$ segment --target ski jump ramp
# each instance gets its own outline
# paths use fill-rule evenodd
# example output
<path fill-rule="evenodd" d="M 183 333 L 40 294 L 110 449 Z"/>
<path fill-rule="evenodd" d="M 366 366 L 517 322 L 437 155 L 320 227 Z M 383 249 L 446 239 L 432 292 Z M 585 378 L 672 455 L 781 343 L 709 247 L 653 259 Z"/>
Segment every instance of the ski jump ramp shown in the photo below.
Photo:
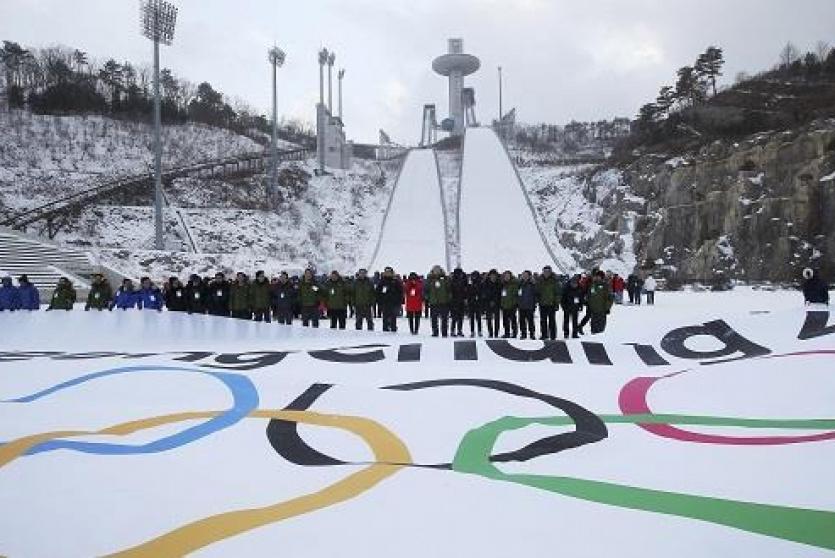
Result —
<path fill-rule="evenodd" d="M 435 265 L 448 266 L 448 251 L 446 239 L 445 209 L 441 189 L 439 172 L 434 151 L 430 149 L 414 149 L 409 152 L 402 166 L 385 215 L 380 236 L 372 260 L 370 270 L 378 270 L 390 265 L 397 273 L 406 274 L 413 271 L 424 275 Z"/>
<path fill-rule="evenodd" d="M 560 266 L 537 223 L 533 208 L 506 150 L 493 130 L 489 128 L 468 128 L 465 136 L 459 207 L 459 227 L 462 267 L 469 270 L 485 271 L 492 268 L 509 269 L 517 273 L 526 269 L 533 271 L 540 269 L 545 265 Z"/>

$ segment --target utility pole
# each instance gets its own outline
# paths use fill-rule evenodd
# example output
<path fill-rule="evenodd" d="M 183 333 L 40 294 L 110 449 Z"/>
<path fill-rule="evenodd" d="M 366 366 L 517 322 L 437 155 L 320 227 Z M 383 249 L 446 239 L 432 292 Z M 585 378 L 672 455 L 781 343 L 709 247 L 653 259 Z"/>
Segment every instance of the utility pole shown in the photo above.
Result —
<path fill-rule="evenodd" d="M 163 220 L 162 209 L 163 201 L 161 178 L 161 160 L 162 156 L 161 135 L 161 112 L 159 66 L 159 43 L 171 45 L 173 41 L 178 8 L 163 0 L 143 0 L 140 5 L 142 20 L 142 31 L 144 36 L 153 41 L 154 75 L 154 172 L 155 194 L 155 249 L 164 251 Z"/>

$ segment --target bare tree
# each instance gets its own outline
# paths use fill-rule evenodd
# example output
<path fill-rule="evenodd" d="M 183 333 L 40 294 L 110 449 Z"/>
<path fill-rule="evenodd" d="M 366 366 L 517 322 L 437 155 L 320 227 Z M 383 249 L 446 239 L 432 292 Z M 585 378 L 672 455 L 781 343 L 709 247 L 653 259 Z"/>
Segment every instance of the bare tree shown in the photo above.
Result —
<path fill-rule="evenodd" d="M 781 68 L 788 68 L 800 59 L 801 54 L 799 50 L 792 42 L 788 42 L 781 51 L 779 56 Z"/>
<path fill-rule="evenodd" d="M 832 49 L 829 43 L 820 39 L 815 46 L 815 53 L 818 59 L 818 61 L 823 62 L 827 59 Z"/>

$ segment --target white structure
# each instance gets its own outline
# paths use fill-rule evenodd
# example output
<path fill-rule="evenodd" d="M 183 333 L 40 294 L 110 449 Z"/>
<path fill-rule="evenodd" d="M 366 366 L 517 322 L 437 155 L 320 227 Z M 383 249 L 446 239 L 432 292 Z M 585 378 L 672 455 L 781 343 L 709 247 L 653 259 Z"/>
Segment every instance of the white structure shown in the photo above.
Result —
<path fill-rule="evenodd" d="M 341 169 L 349 169 L 352 163 L 353 153 L 353 143 L 347 141 L 341 116 L 341 81 L 344 70 L 339 72 L 339 94 L 340 116 L 333 117 L 332 71 L 335 60 L 335 54 L 323 48 L 318 55 L 320 82 L 320 100 L 316 107 L 317 139 L 317 153 L 320 172 L 324 172 L 326 167 Z M 328 94 L 327 105 L 325 105 L 324 92 L 324 65 L 328 65 Z"/>
<path fill-rule="evenodd" d="M 465 108 L 463 96 L 464 86 L 464 77 L 477 71 L 480 67 L 480 61 L 477 57 L 463 53 L 463 39 L 448 39 L 448 53 L 435 59 L 432 64 L 433 69 L 436 73 L 448 77 L 449 83 L 449 117 L 452 124 L 444 127 L 454 135 L 462 135 L 465 128 Z"/>

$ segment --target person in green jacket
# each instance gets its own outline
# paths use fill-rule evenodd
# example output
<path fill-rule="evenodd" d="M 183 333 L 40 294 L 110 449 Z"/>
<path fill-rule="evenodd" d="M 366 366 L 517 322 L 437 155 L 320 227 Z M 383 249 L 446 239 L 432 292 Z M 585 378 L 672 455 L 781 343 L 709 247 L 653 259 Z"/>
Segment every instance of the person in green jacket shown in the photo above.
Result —
<path fill-rule="evenodd" d="M 319 305 L 322 300 L 322 295 L 320 287 L 316 283 L 312 269 L 306 269 L 299 284 L 299 289 L 298 293 L 301 310 L 302 325 L 307 328 L 311 325 L 315 328 L 319 328 Z"/>
<path fill-rule="evenodd" d="M 86 312 L 92 309 L 101 311 L 109 309 L 113 296 L 112 288 L 106 278 L 101 274 L 95 274 L 92 279 L 91 289 L 87 297 L 85 308 Z"/>
<path fill-rule="evenodd" d="M 351 302 L 355 310 L 356 320 L 356 330 L 363 330 L 363 322 L 365 322 L 369 331 L 374 331 L 373 308 L 376 302 L 376 298 L 375 287 L 368 277 L 366 269 L 359 269 L 351 291 Z"/>
<path fill-rule="evenodd" d="M 72 284 L 68 278 L 62 277 L 58 282 L 54 292 L 49 306 L 46 310 L 72 310 L 77 297 L 76 292 Z"/>
<path fill-rule="evenodd" d="M 347 307 L 350 294 L 347 285 L 339 273 L 334 270 L 331 273 L 324 287 L 324 298 L 327 308 L 328 316 L 330 320 L 330 328 L 344 330 L 346 326 L 347 312 Z"/>
<path fill-rule="evenodd" d="M 603 271 L 599 270 L 594 274 L 588 293 L 587 307 L 590 315 L 591 330 L 591 334 L 604 333 L 607 323 L 607 317 L 613 305 L 613 298 L 610 286 Z"/>
<path fill-rule="evenodd" d="M 438 337 L 439 331 L 439 321 L 440 323 L 440 332 L 443 338 L 448 337 L 448 333 L 451 295 L 451 287 L 449 280 L 441 266 L 435 265 L 426 280 L 425 287 L 426 293 L 425 298 L 430 310 L 432 333 L 432 337 Z"/>
<path fill-rule="evenodd" d="M 258 270 L 256 274 L 254 282 L 250 285 L 250 299 L 255 321 L 259 322 L 263 321 L 267 323 L 271 323 L 271 314 L 272 290 L 271 285 L 263 270 Z"/>
<path fill-rule="evenodd" d="M 503 338 L 515 338 L 518 334 L 518 322 L 517 318 L 519 287 L 519 283 L 509 270 L 503 273 L 502 277 L 500 301 L 504 333 Z"/>
<path fill-rule="evenodd" d="M 554 341 L 557 337 L 556 313 L 562 298 L 563 286 L 561 281 L 553 272 L 551 266 L 545 266 L 537 284 L 537 293 L 540 315 L 540 325 L 541 335 L 540 339 L 544 340 L 549 339 Z"/>
<path fill-rule="evenodd" d="M 232 318 L 248 320 L 252 320 L 251 301 L 251 287 L 247 276 L 241 272 L 237 272 L 235 281 L 229 286 L 229 307 Z"/>

